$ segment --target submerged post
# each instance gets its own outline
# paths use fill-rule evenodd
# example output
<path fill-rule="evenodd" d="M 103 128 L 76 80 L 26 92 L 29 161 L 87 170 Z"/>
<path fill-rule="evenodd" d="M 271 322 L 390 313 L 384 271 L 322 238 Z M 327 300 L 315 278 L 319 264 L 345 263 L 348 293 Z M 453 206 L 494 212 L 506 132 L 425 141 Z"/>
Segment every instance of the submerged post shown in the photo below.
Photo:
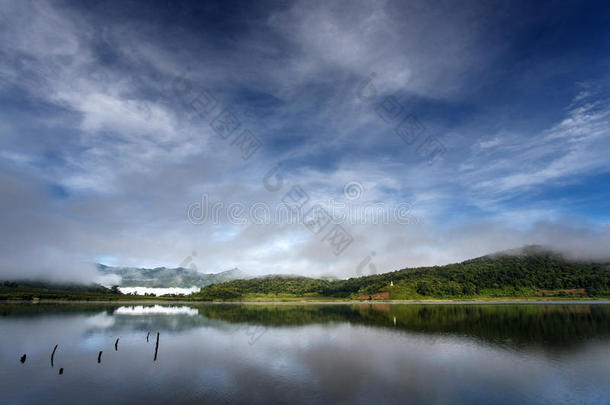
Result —
<path fill-rule="evenodd" d="M 51 357 L 51 365 L 53 368 L 54 364 L 54 356 L 56 351 L 58 347 L 58 345 L 56 344 L 52 352 Z"/>
<path fill-rule="evenodd" d="M 149 330 L 146 337 L 146 341 L 149 342 L 149 338 L 150 332 Z"/>
<path fill-rule="evenodd" d="M 61 368 L 59 370 L 59 374 L 62 375 L 64 370 L 65 369 Z"/>
<path fill-rule="evenodd" d="M 102 362 L 101 361 L 102 351 L 99 351 L 98 358 L 98 364 Z"/>
<path fill-rule="evenodd" d="M 115 351 L 118 351 L 118 347 L 119 339 L 121 338 L 117 338 L 115 342 Z"/>
<path fill-rule="evenodd" d="M 158 360 L 157 359 L 159 343 L 159 332 L 157 332 L 156 344 L 155 349 L 154 361 Z"/>
<path fill-rule="evenodd" d="M 25 363 L 26 359 L 26 354 L 23 354 L 20 359 L 21 363 Z"/>

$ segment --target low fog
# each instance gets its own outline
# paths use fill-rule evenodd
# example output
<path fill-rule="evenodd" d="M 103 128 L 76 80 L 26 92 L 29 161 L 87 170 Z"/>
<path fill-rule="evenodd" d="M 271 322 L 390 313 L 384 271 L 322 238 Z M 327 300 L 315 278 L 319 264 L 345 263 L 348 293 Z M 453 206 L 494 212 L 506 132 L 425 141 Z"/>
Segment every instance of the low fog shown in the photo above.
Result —
<path fill-rule="evenodd" d="M 205 273 L 224 271 L 236 267 L 251 275 L 280 274 L 296 274 L 315 277 L 332 276 L 343 278 L 374 272 L 380 273 L 408 267 L 446 264 L 535 243 L 552 248 L 572 259 L 585 260 L 610 260 L 610 229 L 596 226 L 583 220 L 581 224 L 566 220 L 553 222 L 541 221 L 522 229 L 495 222 L 485 222 L 444 226 L 427 221 L 423 218 L 410 224 L 347 225 L 343 227 L 353 236 L 353 241 L 340 256 L 335 256 L 329 246 L 301 224 L 237 225 L 226 223 L 221 225 L 193 224 L 185 218 L 184 207 L 177 198 L 166 200 L 178 202 L 161 206 L 141 217 L 130 215 L 128 201 L 104 204 L 99 201 L 53 202 L 35 181 L 20 182 L 6 175 L 0 175 L 2 191 L 0 219 L 3 225 L 0 242 L 0 274 L 2 279 L 39 279 L 66 282 L 101 282 L 107 285 L 117 282 L 116 277 L 101 279 L 95 268 L 95 262 L 118 266 L 149 267 L 165 266 L 173 268 L 181 265 Z M 135 201 L 130 209 L 141 211 Z M 118 218 L 118 212 L 127 216 Z M 414 207 L 413 216 L 419 213 Z M 156 219 L 152 224 L 147 218 Z"/>

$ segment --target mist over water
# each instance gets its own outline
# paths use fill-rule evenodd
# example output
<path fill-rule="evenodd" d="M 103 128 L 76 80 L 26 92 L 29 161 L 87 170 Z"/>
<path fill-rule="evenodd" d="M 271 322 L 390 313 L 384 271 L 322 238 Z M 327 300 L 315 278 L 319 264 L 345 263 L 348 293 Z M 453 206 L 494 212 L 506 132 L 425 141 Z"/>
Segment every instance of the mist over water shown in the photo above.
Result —
<path fill-rule="evenodd" d="M 473 305 L 410 305 L 396 304 L 322 305 L 252 305 L 236 304 L 166 305 L 21 305 L 1 304 L 0 309 L 0 390 L 3 403 L 206 403 L 404 403 L 407 397 L 410 403 L 602 403 L 610 397 L 610 304 Z M 160 336 L 157 361 L 154 357 L 157 330 Z M 55 343 L 59 345 L 51 368 L 50 355 Z M 28 354 L 25 363 L 18 361 L 23 354 Z M 120 338 L 116 352 L 113 344 Z M 104 351 L 98 364 L 99 351 Z"/>

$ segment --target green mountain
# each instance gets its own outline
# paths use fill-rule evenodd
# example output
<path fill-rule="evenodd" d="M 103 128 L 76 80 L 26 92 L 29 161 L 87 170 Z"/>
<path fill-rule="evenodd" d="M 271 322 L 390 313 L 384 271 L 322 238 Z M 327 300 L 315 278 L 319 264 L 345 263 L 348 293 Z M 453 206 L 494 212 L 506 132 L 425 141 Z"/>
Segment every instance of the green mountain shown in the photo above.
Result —
<path fill-rule="evenodd" d="M 407 268 L 387 273 L 344 280 L 324 280 L 301 277 L 269 276 L 243 280 L 235 280 L 202 288 L 200 293 L 193 294 L 193 298 L 204 300 L 225 300 L 295 298 L 384 299 L 467 299 L 505 297 L 509 298 L 555 296 L 569 296 L 610 297 L 610 262 L 577 261 L 566 259 L 561 254 L 540 246 L 529 246 L 521 249 L 502 252 L 458 263 L 441 266 Z"/>
<path fill-rule="evenodd" d="M 610 298 L 610 262 L 578 261 L 567 259 L 560 254 L 539 246 L 530 246 L 521 249 L 502 252 L 458 263 L 441 266 L 407 268 L 387 273 L 343 280 L 274 275 L 252 278 L 237 269 L 214 274 L 203 274 L 184 268 L 169 269 L 162 267 L 153 269 L 133 268 L 119 268 L 97 265 L 101 275 L 116 275 L 122 278 L 120 286 L 151 287 L 203 287 L 200 292 L 184 298 L 191 300 L 253 300 L 302 299 L 381 299 L 405 300 L 503 298 L 578 297 Z M 116 290 L 96 285 L 59 284 L 40 281 L 0 281 L 0 299 L 64 299 L 99 300 L 136 299 L 131 296 L 122 295 Z"/>
<path fill-rule="evenodd" d="M 236 279 L 247 279 L 249 276 L 236 268 L 218 273 L 203 274 L 191 269 L 181 267 L 173 268 L 160 267 L 151 269 L 145 268 L 119 267 L 112 267 L 101 264 L 96 265 L 101 276 L 115 275 L 120 276 L 121 280 L 118 284 L 121 287 L 139 287 L 160 288 L 179 287 L 177 288 L 202 287 L 216 283 L 220 283 Z"/>
<path fill-rule="evenodd" d="M 0 300 L 22 300 L 45 299 L 88 300 L 114 300 L 121 296 L 120 292 L 114 289 L 109 289 L 100 285 L 93 284 L 89 285 L 70 283 L 60 283 L 41 281 L 36 281 L 23 280 L 19 281 L 0 281 Z"/>

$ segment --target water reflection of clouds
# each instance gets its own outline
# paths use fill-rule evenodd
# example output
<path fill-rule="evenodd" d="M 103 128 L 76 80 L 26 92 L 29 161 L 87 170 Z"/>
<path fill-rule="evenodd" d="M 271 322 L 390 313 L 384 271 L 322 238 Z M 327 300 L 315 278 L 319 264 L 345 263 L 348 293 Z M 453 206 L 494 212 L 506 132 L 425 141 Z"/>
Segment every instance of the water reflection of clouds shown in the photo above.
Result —
<path fill-rule="evenodd" d="M 127 294 L 143 295 L 146 294 L 154 294 L 157 296 L 161 296 L 167 294 L 182 294 L 187 295 L 199 291 L 200 287 L 193 286 L 188 288 L 170 287 L 166 288 L 150 287 L 120 287 L 119 289 L 122 293 Z"/>
<path fill-rule="evenodd" d="M 185 306 L 164 306 L 160 305 L 148 306 L 139 305 L 137 306 L 120 306 L 113 314 L 118 315 L 176 315 L 180 314 L 193 316 L 198 315 L 198 309 Z"/>
<path fill-rule="evenodd" d="M 87 317 L 84 322 L 85 326 L 90 327 L 103 329 L 112 327 L 115 321 L 113 317 L 109 315 L 105 311 L 98 314 Z"/>
<path fill-rule="evenodd" d="M 191 316 L 196 309 L 185 306 L 163 307 L 160 314 L 155 306 L 134 305 L 109 308 L 108 312 L 41 318 L 0 319 L 3 364 L 15 365 L 7 374 L 0 368 L 0 391 L 14 394 L 12 398 L 23 398 L 33 389 L 45 390 L 50 350 L 55 342 L 60 344 L 56 360 L 66 367 L 66 373 L 56 394 L 65 403 L 78 402 L 78 393 L 85 393 L 92 404 L 113 402 L 112 394 L 138 402 L 177 402 L 240 403 L 403 403 L 406 397 L 412 403 L 449 403 L 455 399 L 471 403 L 556 403 L 586 395 L 599 399 L 608 393 L 605 382 L 610 374 L 607 346 L 604 342 L 583 345 L 560 356 L 549 356 L 544 350 L 514 351 L 471 336 L 409 332 L 396 327 L 386 328 L 342 322 L 289 325 L 276 324 L 252 347 L 239 324 L 208 320 L 205 316 Z M 146 342 L 146 332 L 153 327 L 161 332 L 159 360 L 153 364 L 154 341 Z M 26 365 L 17 364 L 20 353 L 29 353 Z M 120 336 L 119 352 L 114 352 L 113 341 Z M 101 366 L 96 361 L 98 350 L 104 350 Z M 36 344 L 41 350 L 31 352 L 24 347 Z M 112 325 L 103 331 L 103 325 Z"/>
<path fill-rule="evenodd" d="M 38 317 L 14 320 L 6 319 L 0 319 L 0 345 L 6 345 L 7 350 L 0 350 L 0 360 L 5 363 L 15 352 L 28 353 L 28 362 L 39 362 L 43 364 L 47 364 L 51 352 L 55 344 L 59 345 L 57 355 L 58 359 L 68 350 L 88 350 L 91 345 L 87 339 L 92 330 L 110 327 L 114 320 L 104 312 L 93 315 L 81 315 Z"/>

